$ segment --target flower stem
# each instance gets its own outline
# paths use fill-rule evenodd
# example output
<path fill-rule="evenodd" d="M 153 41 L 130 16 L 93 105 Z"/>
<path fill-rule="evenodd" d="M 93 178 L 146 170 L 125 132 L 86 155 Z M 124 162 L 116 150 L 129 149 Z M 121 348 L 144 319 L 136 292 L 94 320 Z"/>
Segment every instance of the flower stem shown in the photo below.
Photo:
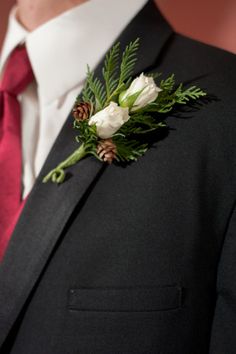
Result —
<path fill-rule="evenodd" d="M 66 174 L 64 170 L 69 167 L 74 165 L 87 155 L 88 153 L 85 148 L 84 144 L 80 144 L 82 145 L 72 153 L 68 158 L 58 165 L 55 169 L 51 170 L 47 176 L 43 179 L 43 183 L 46 183 L 50 181 L 50 180 L 54 183 L 60 184 L 64 182 Z"/>

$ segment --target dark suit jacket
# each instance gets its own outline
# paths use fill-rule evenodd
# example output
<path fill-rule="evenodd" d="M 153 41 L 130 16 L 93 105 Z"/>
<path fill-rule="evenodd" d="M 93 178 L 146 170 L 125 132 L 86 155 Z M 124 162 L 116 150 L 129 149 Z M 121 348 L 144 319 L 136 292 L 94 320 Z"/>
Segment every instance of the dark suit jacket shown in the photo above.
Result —
<path fill-rule="evenodd" d="M 168 115 L 166 119 L 171 129 L 168 135 L 157 141 L 144 157 L 124 168 L 113 165 L 107 166 L 89 156 L 70 169 L 70 178 L 62 185 L 42 184 L 42 177 L 52 168 L 74 150 L 77 145 L 74 139 L 76 132 L 71 128 L 72 118 L 68 119 L 53 148 L 31 194 L 13 235 L 3 263 L 0 268 L 0 332 L 1 354 L 155 354 L 236 354 L 236 213 L 235 209 L 236 153 L 236 61 L 234 55 L 189 39 L 174 33 L 150 0 L 119 38 L 123 47 L 136 37 L 141 36 L 141 47 L 139 61 L 135 74 L 145 71 L 161 71 L 165 77 L 174 71 L 177 81 L 199 85 L 211 95 L 211 99 L 200 107 L 183 111 L 181 116 Z M 96 74 L 102 73 L 99 65 Z"/>

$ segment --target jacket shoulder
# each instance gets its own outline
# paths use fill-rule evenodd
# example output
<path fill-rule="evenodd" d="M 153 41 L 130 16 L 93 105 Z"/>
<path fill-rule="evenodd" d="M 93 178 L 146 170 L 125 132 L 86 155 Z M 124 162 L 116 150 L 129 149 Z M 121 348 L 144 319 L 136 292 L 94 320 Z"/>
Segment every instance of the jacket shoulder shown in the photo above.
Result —
<path fill-rule="evenodd" d="M 204 155 L 211 156 L 211 161 L 217 160 L 221 159 L 221 166 L 224 166 L 230 175 L 236 176 L 235 164 L 236 158 L 236 101 L 235 97 L 236 89 L 236 56 L 224 50 L 208 45 L 178 34 L 174 34 L 168 44 L 164 49 L 161 58 L 157 60 L 156 67 L 153 71 L 160 71 L 165 78 L 174 72 L 177 84 L 181 82 L 187 87 L 195 85 L 202 88 L 207 94 L 207 98 L 198 108 L 190 110 L 181 115 L 190 119 L 175 119 L 170 115 L 169 120 L 171 127 L 177 130 L 181 138 L 186 141 L 186 146 L 193 144 L 194 139 L 198 147 L 204 151 Z M 181 136 L 182 130 L 184 137 Z"/>
<path fill-rule="evenodd" d="M 203 72 L 206 72 L 219 75 L 226 78 L 225 81 L 227 87 L 232 85 L 236 86 L 236 55 L 232 53 L 222 49 L 213 46 L 190 38 L 176 33 L 174 35 L 173 46 L 173 50 L 179 53 L 184 60 L 187 66 L 186 69 L 192 65 L 192 71 L 194 66 Z"/>

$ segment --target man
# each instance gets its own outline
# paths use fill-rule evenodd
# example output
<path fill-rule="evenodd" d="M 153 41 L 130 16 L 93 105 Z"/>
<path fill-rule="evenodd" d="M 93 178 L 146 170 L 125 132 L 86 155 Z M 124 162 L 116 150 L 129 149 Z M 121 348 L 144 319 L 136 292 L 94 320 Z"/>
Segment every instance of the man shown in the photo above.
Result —
<path fill-rule="evenodd" d="M 25 43 L 25 63 L 30 62 L 29 85 L 18 96 L 21 106 L 22 146 L 22 193 L 25 204 L 13 233 L 5 244 L 3 257 L 0 267 L 0 333 L 1 353 L 22 354 L 127 354 L 161 354 L 234 354 L 236 350 L 236 218 L 235 203 L 236 159 L 235 148 L 236 120 L 235 81 L 236 61 L 233 55 L 188 39 L 173 32 L 152 1 L 91 0 L 83 4 L 79 1 L 38 0 L 33 2 L 21 0 L 11 15 L 10 24 L 2 55 L 2 76 L 6 71 L 13 51 L 20 44 Z M 146 71 L 162 72 L 163 78 L 174 71 L 178 81 L 198 85 L 207 91 L 211 98 L 200 107 L 191 108 L 177 116 L 168 115 L 166 120 L 171 129 L 168 135 L 158 142 L 138 161 L 123 168 L 113 164 L 108 166 L 89 156 L 71 169 L 69 178 L 60 187 L 52 183 L 42 184 L 43 177 L 74 150 L 76 145 L 71 116 L 67 117 L 84 82 L 87 62 L 101 76 L 100 61 L 113 42 L 120 40 L 122 48 L 138 37 L 142 39 L 135 75 Z"/>

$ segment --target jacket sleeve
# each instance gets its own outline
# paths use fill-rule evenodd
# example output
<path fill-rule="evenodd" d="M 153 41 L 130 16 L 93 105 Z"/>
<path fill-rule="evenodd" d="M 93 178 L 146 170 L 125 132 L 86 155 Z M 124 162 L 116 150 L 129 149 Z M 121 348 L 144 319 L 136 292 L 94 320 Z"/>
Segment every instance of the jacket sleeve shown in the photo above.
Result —
<path fill-rule="evenodd" d="M 227 230 L 218 269 L 217 282 L 217 298 L 212 328 L 210 347 L 210 354 L 232 354 L 236 353 L 236 207 L 234 207 Z"/>

